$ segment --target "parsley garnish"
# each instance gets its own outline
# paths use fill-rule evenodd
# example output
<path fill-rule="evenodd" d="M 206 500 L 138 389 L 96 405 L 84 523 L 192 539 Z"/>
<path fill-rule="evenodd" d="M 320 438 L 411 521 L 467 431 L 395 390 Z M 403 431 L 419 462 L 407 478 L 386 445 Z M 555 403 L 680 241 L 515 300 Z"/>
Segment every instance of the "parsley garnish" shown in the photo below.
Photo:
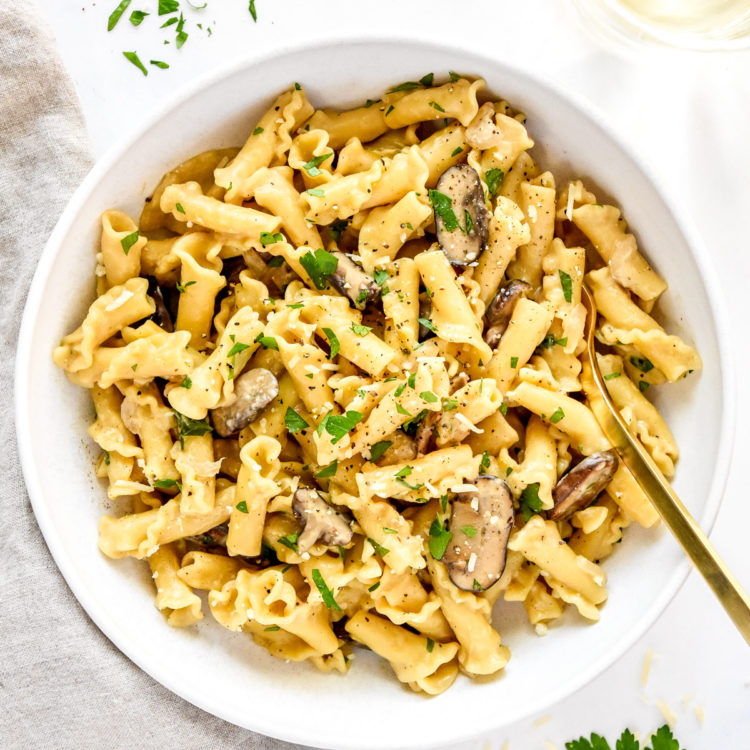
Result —
<path fill-rule="evenodd" d="M 480 474 L 485 474 L 488 469 L 489 469 L 490 465 L 490 458 L 489 451 L 485 450 L 482 455 L 479 468 Z"/>
<path fill-rule="evenodd" d="M 277 539 L 277 542 L 287 547 L 293 551 L 298 552 L 297 542 L 300 532 L 297 532 L 292 534 L 288 534 Z"/>
<path fill-rule="evenodd" d="M 520 509 L 523 515 L 525 523 L 529 521 L 532 515 L 539 513 L 542 509 L 542 501 L 539 496 L 539 483 L 535 483 L 527 486 L 522 492 L 520 500 Z"/>
<path fill-rule="evenodd" d="M 333 156 L 333 152 L 329 152 L 329 153 L 314 157 L 302 166 L 310 177 L 315 177 L 321 174 L 322 172 L 318 167 L 326 160 Z"/>
<path fill-rule="evenodd" d="M 110 31 L 114 28 L 120 19 L 124 12 L 130 4 L 132 0 L 122 0 L 109 17 L 108 21 L 107 30 Z"/>
<path fill-rule="evenodd" d="M 437 515 L 430 527 L 428 545 L 430 552 L 434 559 L 441 560 L 452 538 L 452 533 L 445 528 Z"/>
<path fill-rule="evenodd" d="M 336 444 L 362 420 L 364 415 L 358 411 L 347 411 L 345 415 L 335 415 L 329 412 L 320 424 L 318 428 L 318 435 L 324 430 L 332 436 L 331 443 Z"/>
<path fill-rule="evenodd" d="M 517 367 L 519 358 L 516 356 L 512 357 L 511 356 L 510 363 L 512 368 L 514 369 Z"/>
<path fill-rule="evenodd" d="M 132 25 L 136 27 L 140 25 L 146 16 L 150 15 L 149 13 L 143 11 L 135 10 L 130 14 L 129 20 Z"/>
<path fill-rule="evenodd" d="M 427 319 L 419 317 L 417 320 L 419 324 L 420 324 L 432 332 L 437 334 L 437 329 L 431 321 Z"/>
<path fill-rule="evenodd" d="M 432 86 L 434 78 L 434 73 L 431 72 L 423 76 L 419 81 L 420 85 L 427 87 Z"/>
<path fill-rule="evenodd" d="M 499 410 L 503 416 L 507 415 L 508 408 L 507 404 L 503 403 L 502 403 Z"/>
<path fill-rule="evenodd" d="M 321 188 L 311 188 L 305 191 L 311 195 L 318 197 L 323 197 L 324 195 L 324 190 Z"/>
<path fill-rule="evenodd" d="M 435 101 L 431 101 L 427 104 L 441 113 L 445 113 L 445 109 L 438 103 Z"/>
<path fill-rule="evenodd" d="M 665 724 L 652 734 L 650 740 L 651 746 L 643 750 L 680 750 L 680 743 L 673 735 L 668 725 Z M 565 743 L 566 750 L 612 750 L 606 739 L 596 733 L 592 733 L 589 740 L 583 737 Z M 616 743 L 616 750 L 640 750 L 640 743 L 629 729 L 625 729 Z"/>
<path fill-rule="evenodd" d="M 312 570 L 312 578 L 322 597 L 324 602 L 329 609 L 333 608 L 338 611 L 342 611 L 340 606 L 336 602 L 333 593 L 326 584 L 319 570 L 317 568 Z"/>
<path fill-rule="evenodd" d="M 564 296 L 566 302 L 570 303 L 572 300 L 572 279 L 570 275 L 566 272 L 560 269 L 559 268 L 558 272 Z"/>
<path fill-rule="evenodd" d="M 315 475 L 316 478 L 329 478 L 335 475 L 337 471 L 338 465 L 337 458 L 333 462 L 324 468 Z"/>
<path fill-rule="evenodd" d="M 398 413 L 404 416 L 411 417 L 411 413 L 406 410 L 401 404 L 397 402 L 396 404 L 396 408 Z"/>
<path fill-rule="evenodd" d="M 263 349 L 271 349 L 277 351 L 279 351 L 278 343 L 274 337 L 266 336 L 262 333 L 259 333 L 253 343 L 259 343 Z"/>
<path fill-rule="evenodd" d="M 458 409 L 458 403 L 457 399 L 451 398 L 443 398 L 442 405 L 443 411 L 452 411 Z"/>
<path fill-rule="evenodd" d="M 235 506 L 237 510 L 245 514 L 248 514 L 248 509 L 246 501 L 242 500 L 244 501 L 241 501 Z"/>
<path fill-rule="evenodd" d="M 379 581 L 378 581 L 370 587 L 368 589 L 369 592 L 374 592 L 379 587 L 381 582 Z"/>
<path fill-rule="evenodd" d="M 123 250 L 125 255 L 127 256 L 131 248 L 138 240 L 140 235 L 138 230 L 137 230 L 130 234 L 129 234 L 121 239 L 121 246 Z"/>
<path fill-rule="evenodd" d="M 423 400 L 429 403 L 434 403 L 438 401 L 438 397 L 434 393 L 430 391 L 422 391 L 419 395 Z"/>
<path fill-rule="evenodd" d="M 264 128 L 260 126 L 258 126 L 253 130 L 252 134 L 253 136 L 258 135 L 264 132 Z"/>
<path fill-rule="evenodd" d="M 646 381 L 644 380 L 640 380 L 638 384 L 640 392 L 643 393 L 647 390 L 650 384 Z"/>
<path fill-rule="evenodd" d="M 331 360 L 339 353 L 340 349 L 340 342 L 336 335 L 334 331 L 330 328 L 324 327 L 323 331 L 328 339 L 330 347 L 329 360 Z"/>
<path fill-rule="evenodd" d="M 351 326 L 352 331 L 358 336 L 363 337 L 368 335 L 372 329 L 371 327 L 353 322 Z"/>
<path fill-rule="evenodd" d="M 153 487 L 157 489 L 162 489 L 177 488 L 179 492 L 182 492 L 182 484 L 176 480 L 167 478 L 168 479 L 161 479 L 153 481 Z"/>
<path fill-rule="evenodd" d="M 285 415 L 285 424 L 288 431 L 292 434 L 309 427 L 309 424 L 291 407 L 287 407 Z"/>
<path fill-rule="evenodd" d="M 185 376 L 183 380 L 179 385 L 179 387 L 183 387 L 189 390 L 192 386 L 192 382 L 189 376 Z"/>
<path fill-rule="evenodd" d="M 123 54 L 131 63 L 141 70 L 144 75 L 147 76 L 148 72 L 135 51 L 124 51 Z"/>
<path fill-rule="evenodd" d="M 348 220 L 335 220 L 328 228 L 330 233 L 332 237 L 335 241 L 338 241 L 341 235 L 346 229 L 348 225 Z"/>
<path fill-rule="evenodd" d="M 621 376 L 621 372 L 617 371 L 619 372 L 614 372 L 604 376 L 603 377 L 604 380 L 607 381 Z"/>
<path fill-rule="evenodd" d="M 470 525 L 460 526 L 460 529 L 467 537 L 472 538 L 477 535 L 477 530 L 474 526 Z"/>
<path fill-rule="evenodd" d="M 240 342 L 236 342 L 229 351 L 227 355 L 229 357 L 233 357 L 245 350 L 249 348 L 249 345 Z"/>
<path fill-rule="evenodd" d="M 429 189 L 428 194 L 429 198 L 433 205 L 435 213 L 442 221 L 447 231 L 453 231 L 459 228 L 459 224 L 452 207 L 452 202 L 450 197 L 443 193 L 433 189 Z"/>
<path fill-rule="evenodd" d="M 644 357 L 636 356 L 630 356 L 630 360 L 631 364 L 643 373 L 647 373 L 654 368 L 653 363 L 648 359 Z"/>
<path fill-rule="evenodd" d="M 563 347 L 567 345 L 568 341 L 567 337 L 563 337 L 559 339 L 555 338 L 554 334 L 548 333 L 542 340 L 536 348 L 537 350 L 550 349 L 556 345 L 563 346 Z"/>
<path fill-rule="evenodd" d="M 158 68 L 163 69 L 167 69 L 170 67 L 169 64 L 163 61 L 155 60 L 150 60 L 150 64 L 153 65 Z"/>
<path fill-rule="evenodd" d="M 328 277 L 336 271 L 338 264 L 338 259 L 330 253 L 322 249 L 317 249 L 314 254 L 309 251 L 300 258 L 300 263 L 308 274 L 318 290 L 325 289 Z"/>
<path fill-rule="evenodd" d="M 183 30 L 184 24 L 184 19 L 182 13 L 181 13 L 179 18 L 179 22 L 176 28 L 177 35 L 176 38 L 176 45 L 179 50 L 188 38 L 188 34 Z"/>
<path fill-rule="evenodd" d="M 565 416 L 563 409 L 559 406 L 549 418 L 550 423 L 555 424 L 562 420 Z"/>
<path fill-rule="evenodd" d="M 282 266 L 284 262 L 284 256 L 275 256 L 270 258 L 267 264 L 266 264 L 268 268 L 278 268 Z"/>
<path fill-rule="evenodd" d="M 432 652 L 434 648 L 435 642 L 431 638 L 427 638 L 426 643 L 426 649 L 428 652 Z"/>
<path fill-rule="evenodd" d="M 406 481 L 405 477 L 409 476 L 412 472 L 412 467 L 407 465 L 395 474 L 396 482 L 406 487 L 411 490 L 415 491 L 420 489 L 425 485 L 421 483 L 414 485 Z"/>
<path fill-rule="evenodd" d="M 485 174 L 485 180 L 490 196 L 494 198 L 495 197 L 504 177 L 504 173 L 503 170 L 496 168 L 490 168 Z"/>
<path fill-rule="evenodd" d="M 278 631 L 280 630 L 280 626 L 276 625 L 272 625 L 265 628 L 264 627 L 264 632 L 273 632 Z"/>
<path fill-rule="evenodd" d="M 255 23 L 256 22 L 257 24 L 257 12 L 255 6 L 255 0 L 249 0 L 249 12 Z"/>
<path fill-rule="evenodd" d="M 207 418 L 200 420 L 192 419 L 173 409 L 172 409 L 176 422 L 181 448 L 184 448 L 184 438 L 188 436 L 201 436 L 212 432 L 212 427 Z"/>
<path fill-rule="evenodd" d="M 284 237 L 280 232 L 274 234 L 267 232 L 262 232 L 260 236 L 260 241 L 262 246 L 265 247 L 269 245 L 279 243 L 284 241 Z M 283 257 L 282 260 L 283 263 Z"/>
<path fill-rule="evenodd" d="M 420 84 L 416 82 L 408 81 L 398 85 L 387 92 L 388 93 L 394 93 L 402 91 L 409 91 L 418 88 Z"/>
<path fill-rule="evenodd" d="M 187 281 L 184 285 L 180 282 L 176 282 L 176 288 L 180 294 L 184 293 L 188 287 L 197 283 L 195 279 L 190 281 Z"/>
<path fill-rule="evenodd" d="M 385 113 L 385 117 L 386 117 L 394 110 L 394 106 L 392 105 L 391 104 Z"/>
<path fill-rule="evenodd" d="M 450 70 L 449 75 L 450 82 L 457 82 L 460 78 L 460 76 L 456 73 Z"/>
<path fill-rule="evenodd" d="M 377 442 L 371 446 L 370 453 L 370 461 L 375 462 L 379 460 L 384 454 L 392 444 L 392 441 L 384 441 L 386 440 Z"/>
<path fill-rule="evenodd" d="M 381 558 L 386 556 L 389 552 L 389 549 L 385 548 L 372 538 L 368 537 L 367 540 L 373 547 L 375 551 Z"/>
<path fill-rule="evenodd" d="M 158 15 L 164 15 L 172 13 L 177 11 L 179 7 L 179 3 L 178 0 L 159 0 L 158 7 Z"/>
<path fill-rule="evenodd" d="M 457 156 L 459 154 L 463 151 L 463 148 L 459 146 L 460 147 L 456 147 L 451 153 L 451 157 Z"/>

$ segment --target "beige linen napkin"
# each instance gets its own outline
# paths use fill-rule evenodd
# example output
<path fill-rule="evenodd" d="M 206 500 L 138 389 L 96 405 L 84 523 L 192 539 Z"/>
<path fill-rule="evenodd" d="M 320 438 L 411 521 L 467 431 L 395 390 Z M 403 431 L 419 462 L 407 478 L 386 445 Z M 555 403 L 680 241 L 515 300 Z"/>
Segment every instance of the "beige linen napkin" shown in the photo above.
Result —
<path fill-rule="evenodd" d="M 18 459 L 12 401 L 14 354 L 22 310 L 38 257 L 64 205 L 91 165 L 86 133 L 75 93 L 54 49 L 54 40 L 32 2 L 0 2 L 0 322 L 0 485 L 2 493 L 2 519 L 0 523 L 0 746 L 5 750 L 157 748 L 164 749 L 251 748 L 255 750 L 279 750 L 294 747 L 241 729 L 209 715 L 166 690 L 123 656 L 85 615 L 56 568 L 38 528 L 27 497 Z"/>

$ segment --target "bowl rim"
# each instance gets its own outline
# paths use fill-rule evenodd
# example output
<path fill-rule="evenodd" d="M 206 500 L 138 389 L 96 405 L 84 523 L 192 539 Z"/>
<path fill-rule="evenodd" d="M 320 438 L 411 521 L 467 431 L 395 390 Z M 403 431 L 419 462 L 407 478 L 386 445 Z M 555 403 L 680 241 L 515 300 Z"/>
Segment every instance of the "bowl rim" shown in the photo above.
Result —
<path fill-rule="evenodd" d="M 114 164 L 136 145 L 141 136 L 177 108 L 215 84 L 254 65 L 267 63 L 289 55 L 347 46 L 380 45 L 396 47 L 407 44 L 425 52 L 454 53 L 464 58 L 473 58 L 477 71 L 496 65 L 566 101 L 584 117 L 589 119 L 631 162 L 644 179 L 652 185 L 679 228 L 699 270 L 715 323 L 722 390 L 722 407 L 717 454 L 706 504 L 699 520 L 707 535 L 714 526 L 727 481 L 736 429 L 736 379 L 729 339 L 729 316 L 710 257 L 692 221 L 632 145 L 623 141 L 605 115 L 587 97 L 548 75 L 507 60 L 467 48 L 459 42 L 444 43 L 435 39 L 415 40 L 404 34 L 362 34 L 342 42 L 291 42 L 264 53 L 251 54 L 209 70 L 171 93 L 130 135 L 113 143 L 100 157 L 71 197 L 42 250 L 28 293 L 19 332 L 14 375 L 14 406 L 19 457 L 32 509 L 53 559 L 74 596 L 101 632 L 138 667 L 170 691 L 212 715 L 246 729 L 287 741 L 323 747 L 329 746 L 354 750 L 378 747 L 359 738 L 355 741 L 322 734 L 312 739 L 291 725 L 281 726 L 255 714 L 242 721 L 226 718 L 218 701 L 178 682 L 166 667 L 142 657 L 116 622 L 78 579 L 68 553 L 47 514 L 40 484 L 34 470 L 31 432 L 25 409 L 31 398 L 26 374 L 32 365 L 33 330 L 46 283 L 59 248 L 92 191 Z M 606 653 L 554 690 L 549 691 L 544 705 L 536 704 L 504 721 L 501 717 L 468 728 L 450 738 L 451 742 L 464 741 L 517 722 L 548 709 L 581 689 L 617 661 L 652 627 L 684 583 L 691 569 L 687 557 L 683 557 L 661 592 L 631 631 Z M 397 745 L 410 748 L 439 746 L 430 741 Z"/>

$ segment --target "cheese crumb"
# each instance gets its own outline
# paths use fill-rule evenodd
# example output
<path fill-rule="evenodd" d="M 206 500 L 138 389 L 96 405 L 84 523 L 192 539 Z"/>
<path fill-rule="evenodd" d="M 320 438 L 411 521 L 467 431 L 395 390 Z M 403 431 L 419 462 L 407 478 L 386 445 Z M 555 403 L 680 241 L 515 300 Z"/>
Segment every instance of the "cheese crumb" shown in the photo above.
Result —
<path fill-rule="evenodd" d="M 134 296 L 133 292 L 126 289 L 123 289 L 117 298 L 108 304 L 105 308 L 105 312 L 110 312 L 117 309 L 126 303 L 130 298 Z"/>
<path fill-rule="evenodd" d="M 650 649 L 648 649 L 645 655 L 642 669 L 640 685 L 645 688 L 647 683 L 652 662 L 653 656 L 653 651 Z"/>
<path fill-rule="evenodd" d="M 533 726 L 536 728 L 545 724 L 552 720 L 552 715 L 548 715 L 541 717 L 534 721 Z"/>
<path fill-rule="evenodd" d="M 675 714 L 672 710 L 663 700 L 657 699 L 656 704 L 663 716 L 665 720 L 670 727 L 673 727 L 676 720 Z"/>

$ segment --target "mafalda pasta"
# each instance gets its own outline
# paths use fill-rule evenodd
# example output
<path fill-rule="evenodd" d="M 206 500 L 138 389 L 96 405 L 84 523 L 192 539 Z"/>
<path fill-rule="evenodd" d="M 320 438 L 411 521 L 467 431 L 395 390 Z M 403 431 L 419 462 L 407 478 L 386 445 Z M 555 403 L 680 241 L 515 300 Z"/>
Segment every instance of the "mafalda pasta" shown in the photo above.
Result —
<path fill-rule="evenodd" d="M 658 517 L 634 478 L 618 460 L 587 404 L 594 383 L 584 361 L 582 284 L 592 289 L 600 313 L 596 331 L 602 372 L 620 411 L 666 476 L 673 476 L 679 452 L 668 427 L 648 398 L 649 388 L 683 378 L 702 365 L 692 346 L 664 330 L 651 313 L 667 285 L 649 265 L 616 207 L 602 204 L 581 180 L 561 184 L 533 158 L 523 115 L 487 94 L 483 81 L 454 76 L 439 84 L 431 73 L 347 111 L 314 108 L 298 83 L 283 92 L 249 130 L 243 147 L 203 152 L 168 172 L 146 202 L 139 224 L 118 209 L 104 212 L 96 264 L 97 296 L 79 328 L 64 338 L 52 356 L 73 382 L 90 390 L 97 413 L 88 433 L 102 450 L 96 469 L 111 498 L 131 498 L 131 513 L 101 518 L 98 545 L 107 557 L 143 559 L 154 579 L 156 605 L 171 626 L 188 627 L 207 614 L 197 591 L 206 591 L 209 611 L 227 629 L 244 632 L 279 659 L 310 662 L 322 671 L 348 671 L 355 646 L 367 647 L 389 662 L 398 680 L 415 690 L 434 695 L 450 687 L 459 672 L 472 676 L 499 673 L 511 656 L 491 618 L 498 598 L 523 603 L 530 623 L 542 635 L 570 604 L 584 619 L 597 620 L 608 595 L 601 565 L 632 520 L 649 527 Z"/>

